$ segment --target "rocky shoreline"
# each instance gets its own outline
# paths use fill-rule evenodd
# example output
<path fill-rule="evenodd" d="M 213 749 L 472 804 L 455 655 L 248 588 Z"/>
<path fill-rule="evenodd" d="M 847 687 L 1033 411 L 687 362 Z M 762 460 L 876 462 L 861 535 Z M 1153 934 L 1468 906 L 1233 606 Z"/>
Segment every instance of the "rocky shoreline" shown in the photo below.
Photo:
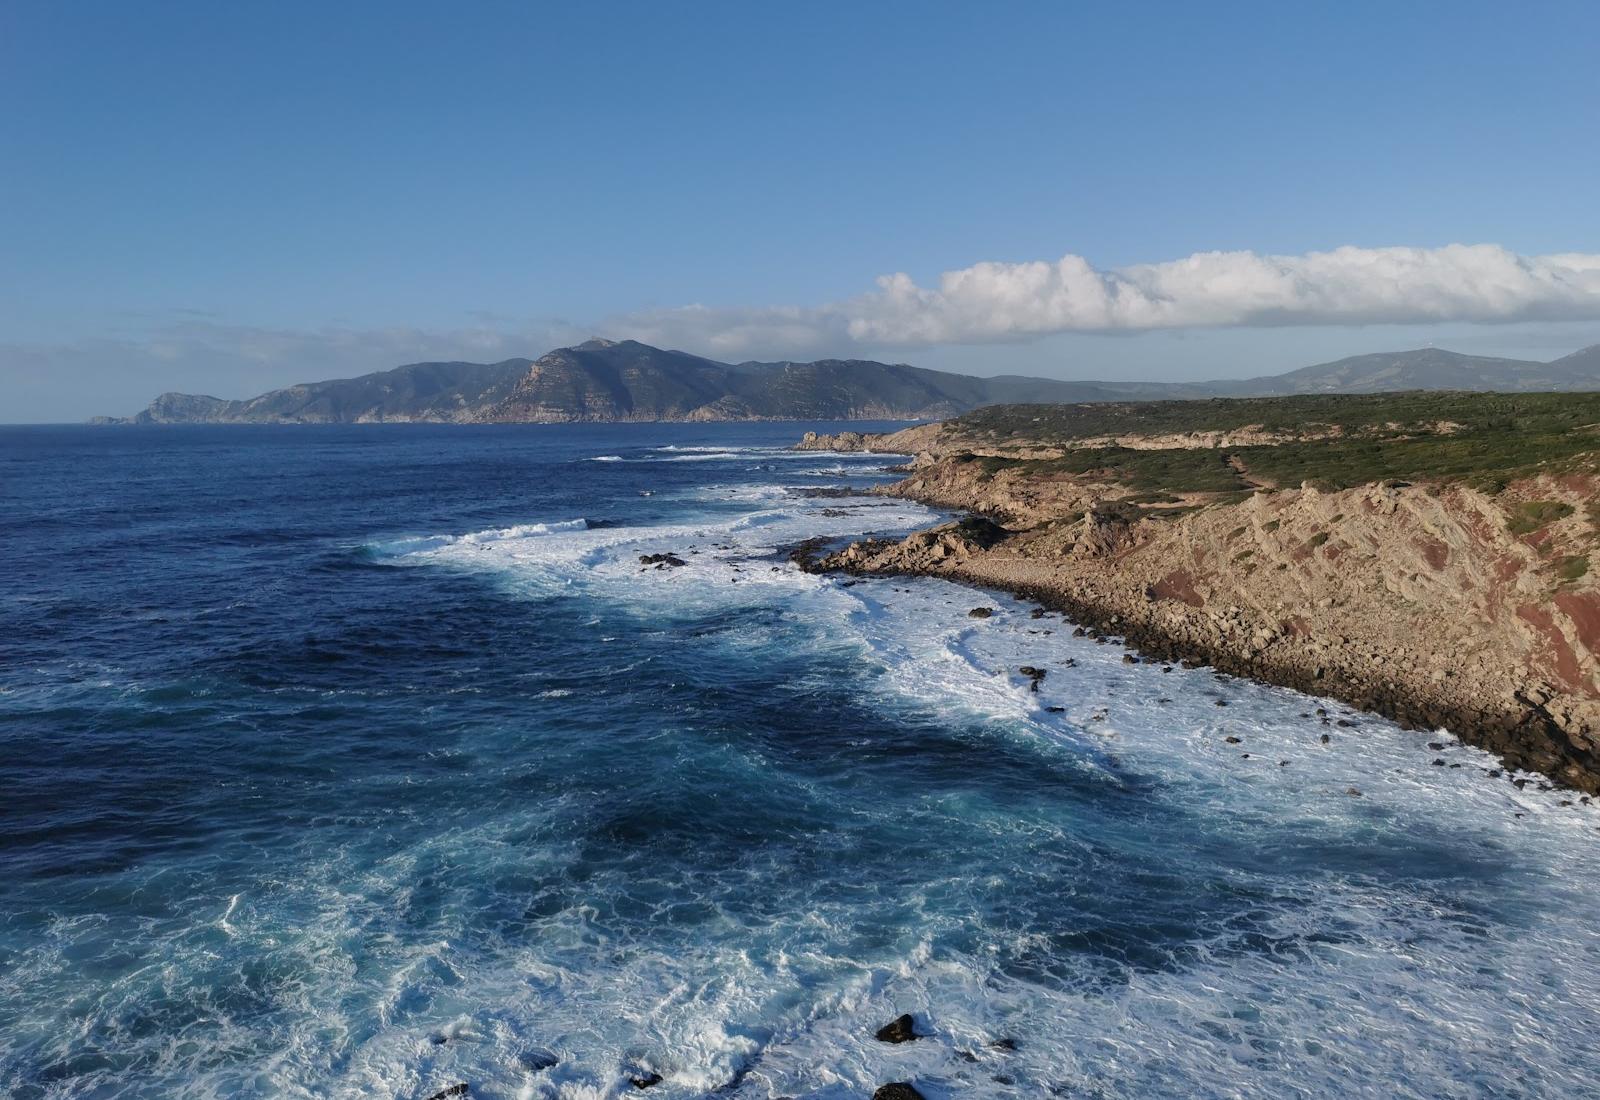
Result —
<path fill-rule="evenodd" d="M 1595 651 L 1600 648 L 1600 595 L 1591 583 L 1548 583 L 1551 548 L 1576 535 L 1557 522 L 1530 534 L 1508 529 L 1496 510 L 1508 506 L 1471 490 L 1395 484 L 1323 494 L 1306 486 L 1204 507 L 1176 506 L 1153 514 L 1100 487 L 985 476 L 970 458 L 924 451 L 906 468 L 911 477 L 879 491 L 967 514 L 968 518 L 898 539 L 866 539 L 843 548 L 803 547 L 794 558 L 805 570 L 863 575 L 933 576 L 1006 592 L 1059 612 L 1100 638 L 1119 639 L 1146 659 L 1196 665 L 1329 698 L 1417 729 L 1440 729 L 1499 756 L 1507 782 L 1527 783 L 1511 771 L 1533 772 L 1587 795 L 1600 794 L 1600 698 Z M 1596 487 L 1569 480 L 1513 487 L 1513 500 L 1586 502 Z M 864 441 L 886 451 L 898 440 Z"/>

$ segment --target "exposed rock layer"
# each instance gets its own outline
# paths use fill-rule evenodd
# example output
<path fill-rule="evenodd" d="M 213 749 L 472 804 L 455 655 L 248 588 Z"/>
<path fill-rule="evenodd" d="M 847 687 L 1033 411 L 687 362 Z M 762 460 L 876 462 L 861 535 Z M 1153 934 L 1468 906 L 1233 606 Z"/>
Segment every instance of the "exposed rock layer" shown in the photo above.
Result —
<path fill-rule="evenodd" d="M 1445 728 L 1500 755 L 1509 766 L 1534 770 L 1587 792 L 1600 793 L 1600 590 L 1591 576 L 1562 576 L 1561 565 L 1587 554 L 1597 540 L 1594 476 L 1530 477 L 1493 496 L 1462 485 L 1374 484 L 1334 493 L 1303 487 L 1253 494 L 1240 501 L 1173 500 L 1167 507 L 1140 507 L 1125 487 L 1078 478 L 1046 478 L 1008 469 L 995 474 L 942 448 L 936 426 L 911 439 L 865 438 L 854 449 L 924 448 L 908 478 L 885 491 L 943 507 L 977 513 L 993 522 L 948 524 L 900 540 L 862 542 L 815 561 L 813 567 L 858 573 L 925 574 L 1000 588 L 1037 600 L 1158 658 L 1198 660 L 1228 672 L 1335 697 L 1417 727 Z M 1532 526 L 1514 521 L 1535 503 L 1552 519 Z M 810 443 L 851 450 L 854 440 L 833 438 Z"/>

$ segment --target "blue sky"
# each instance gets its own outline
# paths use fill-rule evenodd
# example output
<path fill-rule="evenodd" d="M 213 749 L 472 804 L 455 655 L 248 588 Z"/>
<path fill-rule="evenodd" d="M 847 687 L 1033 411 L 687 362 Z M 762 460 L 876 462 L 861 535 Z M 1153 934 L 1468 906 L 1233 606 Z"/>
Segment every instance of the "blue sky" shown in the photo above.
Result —
<path fill-rule="evenodd" d="M 975 372 L 1172 379 L 1274 372 L 1341 355 L 1435 342 L 1469 351 L 1551 357 L 1600 340 L 1600 301 L 1586 260 L 1519 267 L 1526 258 L 1600 254 L 1600 82 L 1594 78 L 1600 7 L 1590 4 L 932 5 L 110 4 L 8 2 L 0 16 L 0 422 L 131 412 L 165 388 L 241 396 L 274 386 L 427 358 L 504 359 L 594 333 L 654 338 L 723 358 L 865 355 Z M 1344 260 L 1195 267 L 1115 274 L 1214 251 L 1300 258 L 1347 246 Z M 941 290 L 941 273 L 1080 256 L 1092 271 L 987 269 Z M 1078 305 L 1102 284 L 1151 308 L 1100 313 Z M 1308 290 L 1309 300 L 1261 304 L 1257 278 Z M 899 272 L 916 294 L 880 291 L 876 279 Z M 1498 246 L 1502 253 L 1435 253 L 1450 244 Z"/>

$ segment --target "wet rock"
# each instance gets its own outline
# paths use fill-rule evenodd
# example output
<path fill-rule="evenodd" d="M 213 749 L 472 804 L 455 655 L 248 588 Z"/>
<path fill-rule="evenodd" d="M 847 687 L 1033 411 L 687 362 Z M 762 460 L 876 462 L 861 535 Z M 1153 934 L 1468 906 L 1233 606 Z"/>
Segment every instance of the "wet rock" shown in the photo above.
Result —
<path fill-rule="evenodd" d="M 629 1081 L 633 1088 L 642 1090 L 650 1088 L 660 1083 L 663 1079 L 660 1075 L 652 1072 L 646 1072 L 637 1076 L 630 1076 Z"/>
<path fill-rule="evenodd" d="M 1352 787 L 1347 788 L 1346 795 L 1353 797 L 1362 797 L 1362 792 L 1357 788 L 1352 786 Z"/>
<path fill-rule="evenodd" d="M 1446 761 L 1441 758 L 1436 758 L 1431 762 L 1433 766 L 1445 766 Z"/>
<path fill-rule="evenodd" d="M 1226 744 L 1240 744 L 1242 739 L 1237 736 L 1231 735 L 1224 738 Z"/>
<path fill-rule="evenodd" d="M 1325 745 L 1330 743 L 1331 739 L 1329 735 L 1324 733 L 1320 737 L 1320 743 Z"/>
<path fill-rule="evenodd" d="M 1214 701 L 1214 705 L 1218 707 L 1226 707 L 1229 705 L 1227 700 L 1222 699 L 1218 699 Z"/>
<path fill-rule="evenodd" d="M 1048 713 L 1064 713 L 1066 709 L 1064 706 L 1052 705 L 1045 708 Z"/>
<path fill-rule="evenodd" d="M 1428 749 L 1435 751 L 1442 751 L 1445 747 L 1444 743 L 1440 742 L 1428 742 L 1427 745 Z"/>
<path fill-rule="evenodd" d="M 1048 615 L 1048 611 L 1043 608 L 1034 608 L 1030 613 L 1030 617 L 1036 620 L 1044 618 Z"/>
<path fill-rule="evenodd" d="M 1047 670 L 1029 665 L 1019 667 L 1019 673 L 1030 681 L 1030 691 L 1037 693 L 1039 689 L 1039 684 L 1047 675 Z"/>
<path fill-rule="evenodd" d="M 1087 635 L 1086 628 L 1079 626 L 1073 630 L 1073 637 L 1083 637 Z"/>
<path fill-rule="evenodd" d="M 919 1037 L 915 1030 L 913 1017 L 909 1014 L 904 1014 L 877 1030 L 874 1037 L 881 1042 L 897 1044 L 913 1041 Z"/>
<path fill-rule="evenodd" d="M 980 619 L 986 619 L 991 617 L 994 613 L 994 609 L 987 607 L 976 607 L 969 610 L 967 614 L 969 618 Z"/>
<path fill-rule="evenodd" d="M 685 560 L 675 554 L 669 552 L 640 555 L 639 560 L 640 564 L 645 566 L 668 567 L 682 567 L 688 564 Z"/>
<path fill-rule="evenodd" d="M 872 1100 L 925 1100 L 924 1096 L 909 1083 L 905 1082 L 895 1082 L 881 1086 L 874 1092 Z"/>
<path fill-rule="evenodd" d="M 529 1072 L 537 1073 L 554 1067 L 559 1063 L 559 1059 L 552 1053 L 545 1051 L 533 1051 L 522 1054 L 518 1060 L 523 1069 Z"/>
<path fill-rule="evenodd" d="M 426 1100 L 447 1100 L 452 1097 L 466 1096 L 469 1092 L 469 1083 L 461 1082 L 433 1094 Z"/>
<path fill-rule="evenodd" d="M 1138 664 L 1139 662 L 1138 658 L 1131 654 L 1124 654 L 1121 661 L 1125 664 Z"/>
<path fill-rule="evenodd" d="M 1004 1037 L 992 1041 L 989 1045 L 991 1049 L 1007 1052 L 1014 1052 L 1018 1049 L 1018 1045 L 1014 1039 L 1008 1037 Z"/>

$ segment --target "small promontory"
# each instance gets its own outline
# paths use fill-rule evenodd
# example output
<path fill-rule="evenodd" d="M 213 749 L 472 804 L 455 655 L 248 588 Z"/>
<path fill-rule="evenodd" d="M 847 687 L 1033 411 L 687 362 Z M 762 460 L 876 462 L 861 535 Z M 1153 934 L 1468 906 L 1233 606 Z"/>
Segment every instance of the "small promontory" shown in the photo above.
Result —
<path fill-rule="evenodd" d="M 1044 602 L 1153 655 L 1202 661 L 1226 671 L 1341 699 L 1416 727 L 1446 728 L 1506 761 L 1589 793 L 1600 793 L 1600 581 L 1591 567 L 1600 551 L 1600 395 L 1417 393 L 1405 394 L 996 407 L 892 435 L 810 438 L 801 446 L 916 454 L 907 478 L 883 491 L 988 519 L 984 529 L 944 526 L 899 540 L 861 542 L 820 561 L 820 567 L 863 573 L 918 573 L 1006 589 Z"/>

